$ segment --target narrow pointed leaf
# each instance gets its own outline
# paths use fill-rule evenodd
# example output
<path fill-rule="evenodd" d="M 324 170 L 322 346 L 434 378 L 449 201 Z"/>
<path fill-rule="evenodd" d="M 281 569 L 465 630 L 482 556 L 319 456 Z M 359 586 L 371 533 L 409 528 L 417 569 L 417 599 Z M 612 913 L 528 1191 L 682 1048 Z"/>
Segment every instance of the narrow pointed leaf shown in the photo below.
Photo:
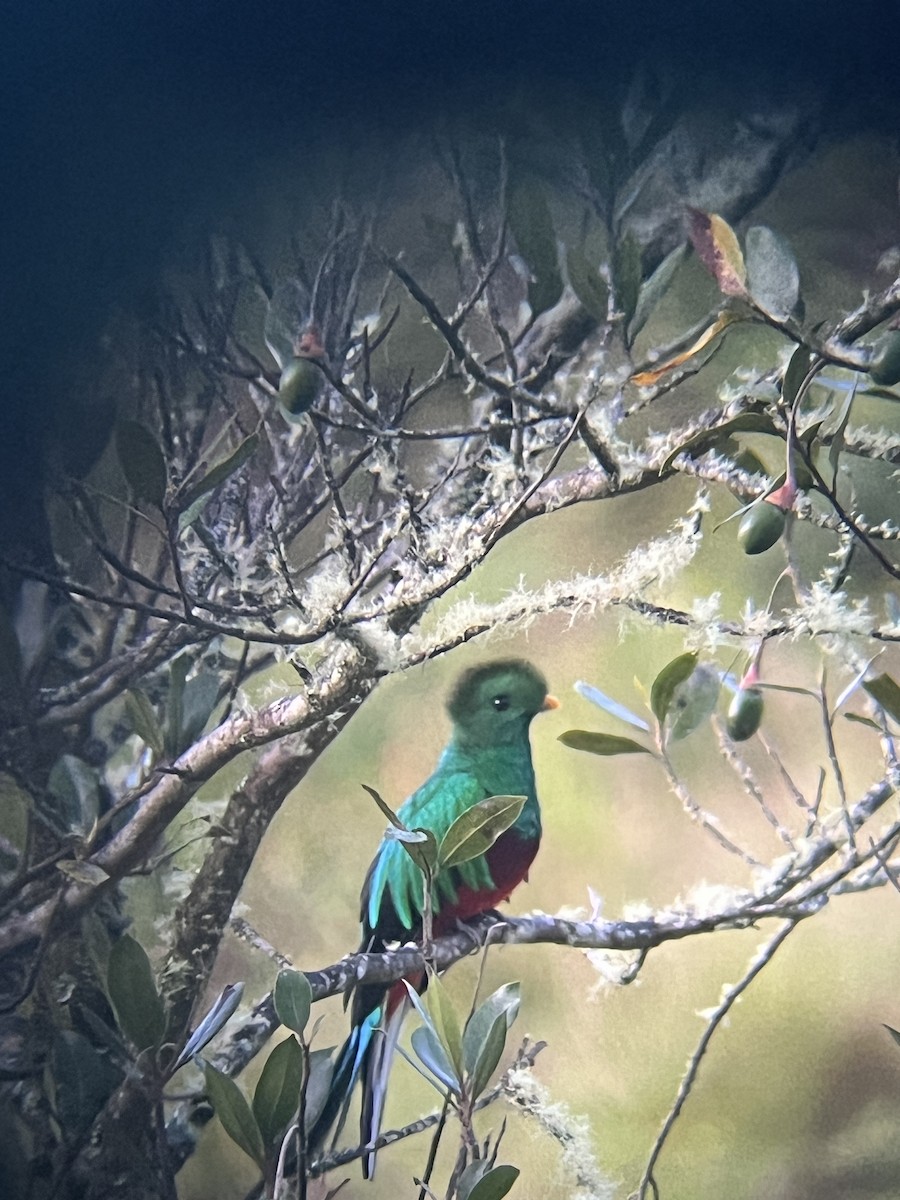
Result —
<path fill-rule="evenodd" d="M 295 1036 L 291 1035 L 275 1046 L 269 1055 L 261 1073 L 254 1092 L 252 1111 L 261 1134 L 264 1145 L 270 1149 L 280 1141 L 298 1109 L 303 1075 L 303 1055 L 301 1047 Z"/>
<path fill-rule="evenodd" d="M 69 836 L 73 833 L 85 836 L 93 827 L 99 816 L 100 793 L 99 780 L 96 770 L 75 755 L 63 754 L 56 761 L 51 769 L 47 783 L 47 790 L 52 801 L 51 817 L 61 833 Z"/>
<path fill-rule="evenodd" d="M 510 191 L 508 205 L 508 222 L 519 252 L 533 276 L 527 293 L 534 317 L 554 305 L 562 293 L 563 283 L 559 268 L 557 243 L 551 215 L 542 186 L 536 179 L 524 177 L 516 181 Z"/>
<path fill-rule="evenodd" d="M 306 1088 L 305 1126 L 307 1130 L 312 1129 L 323 1111 L 330 1092 L 334 1069 L 334 1063 L 332 1057 L 334 1047 L 312 1051 L 309 1056 L 309 1076 Z"/>
<path fill-rule="evenodd" d="M 460 1082 L 446 1053 L 432 1029 L 424 1025 L 416 1028 L 411 1035 L 412 1048 L 424 1066 L 449 1090 L 458 1094 L 460 1090 Z"/>
<path fill-rule="evenodd" d="M 476 1100 L 485 1089 L 498 1065 L 505 1048 L 507 1033 L 506 1014 L 500 1013 L 494 1019 L 480 1047 L 471 1071 L 468 1083 L 469 1095 Z"/>
<path fill-rule="evenodd" d="M 275 1010 L 280 1022 L 295 1033 L 302 1034 L 309 1018 L 312 1001 L 312 992 L 309 981 L 304 973 L 290 968 L 285 968 L 278 973 L 273 994 Z"/>
<path fill-rule="evenodd" d="M 428 990 L 428 1007 L 432 1015 L 433 1021 L 442 1046 L 446 1051 L 457 1077 L 461 1077 L 463 1069 L 462 1048 L 462 1034 L 458 1018 L 448 992 L 436 974 L 430 978 Z"/>
<path fill-rule="evenodd" d="M 731 324 L 740 319 L 738 314 L 725 310 L 700 334 L 690 346 L 659 365 L 631 376 L 631 382 L 640 387 L 654 386 L 664 375 L 693 358 L 709 345 Z"/>
<path fill-rule="evenodd" d="M 721 216 L 704 212 L 695 208 L 688 208 L 688 229 L 690 238 L 699 259 L 715 279 L 720 290 L 724 295 L 746 296 L 746 265 L 735 232 Z"/>
<path fill-rule="evenodd" d="M 688 652 L 679 656 L 667 664 L 659 673 L 653 683 L 651 690 L 651 708 L 660 723 L 664 722 L 677 687 L 691 675 L 697 665 L 698 657 L 697 652 Z"/>
<path fill-rule="evenodd" d="M 871 680 L 863 682 L 862 687 L 894 720 L 900 722 L 900 688 L 891 676 L 882 674 Z"/>
<path fill-rule="evenodd" d="M 183 721 L 183 698 L 187 674 L 191 664 L 189 655 L 185 653 L 180 655 L 171 662 L 169 673 L 169 688 L 166 709 L 165 734 L 166 752 L 170 758 L 178 757 Z"/>
<path fill-rule="evenodd" d="M 224 1026 L 237 1009 L 243 994 L 244 984 L 240 983 L 226 985 L 204 1017 L 199 1023 L 170 1069 L 172 1074 L 202 1050 Z"/>
<path fill-rule="evenodd" d="M 168 479 L 164 456 L 154 435 L 144 425 L 132 420 L 123 420 L 116 427 L 116 449 L 124 477 L 132 493 L 137 500 L 149 502 L 158 508 L 163 508 Z"/>
<path fill-rule="evenodd" d="M 900 1032 L 885 1024 L 884 1027 L 897 1045 L 900 1046 Z"/>
<path fill-rule="evenodd" d="M 501 1164 L 488 1171 L 479 1179 L 468 1193 L 466 1200 L 500 1200 L 508 1194 L 520 1173 L 519 1168 L 506 1164 Z"/>
<path fill-rule="evenodd" d="M 401 830 L 406 830 L 405 826 L 383 799 L 377 790 L 366 784 L 360 784 L 363 788 L 372 798 L 382 813 L 394 827 Z"/>
<path fill-rule="evenodd" d="M 782 397 L 785 405 L 789 407 L 793 404 L 801 385 L 809 370 L 810 364 L 810 352 L 806 346 L 800 344 L 792 355 L 785 372 L 782 384 Z"/>
<path fill-rule="evenodd" d="M 746 262 L 748 288 L 753 300 L 767 313 L 778 319 L 787 318 L 797 309 L 800 298 L 799 270 L 792 251 L 785 239 L 768 227 L 760 225 L 748 228 L 745 240 Z"/>
<path fill-rule="evenodd" d="M 190 746 L 199 738 L 217 703 L 220 689 L 220 681 L 218 675 L 211 671 L 202 669 L 185 682 L 182 699 L 182 721 L 179 742 L 179 753 Z"/>
<path fill-rule="evenodd" d="M 125 696 L 125 714 L 133 730 L 150 748 L 156 756 L 161 756 L 164 751 L 163 733 L 154 709 L 145 691 L 138 687 L 127 689 Z"/>
<path fill-rule="evenodd" d="M 109 995 L 122 1030 L 139 1051 L 160 1047 L 164 1036 L 166 1023 L 165 1012 L 158 992 L 149 958 L 140 943 L 125 933 L 111 947 L 107 971 L 107 984 Z"/>
<path fill-rule="evenodd" d="M 682 242 L 666 256 L 646 281 L 641 285 L 636 306 L 629 328 L 629 337 L 632 341 L 643 328 L 656 306 L 662 299 L 669 287 L 677 271 L 687 254 L 687 244 Z"/>
<path fill-rule="evenodd" d="M 441 868 L 456 866 L 469 861 L 483 854 L 492 846 L 499 836 L 512 826 L 518 818 L 524 806 L 526 796 L 493 796 L 470 807 L 454 820 L 440 843 L 439 862 Z"/>
<path fill-rule="evenodd" d="M 623 315 L 625 328 L 628 329 L 637 307 L 642 275 L 640 243 L 632 231 L 628 229 L 617 243 L 613 253 L 611 266 L 616 307 Z"/>
<path fill-rule="evenodd" d="M 625 707 L 592 685 L 579 680 L 574 685 L 575 690 L 586 699 L 610 714 L 637 728 L 647 731 L 651 728 L 648 723 Z"/>
<path fill-rule="evenodd" d="M 599 323 L 606 322 L 608 307 L 608 286 L 596 267 L 589 263 L 583 250 L 572 247 L 567 252 L 566 265 L 569 282 L 578 299 L 587 312 Z"/>
<path fill-rule="evenodd" d="M 630 738 L 587 730 L 573 729 L 559 735 L 558 740 L 570 748 L 601 756 L 613 756 L 638 753 L 653 753 L 649 748 Z"/>
<path fill-rule="evenodd" d="M 520 986 L 517 982 L 501 986 L 478 1007 L 467 1022 L 463 1037 L 463 1060 L 466 1073 L 472 1074 L 495 1021 L 500 1015 L 504 1019 L 506 1029 L 510 1028 L 518 1015 L 521 992 Z"/>
<path fill-rule="evenodd" d="M 687 453 L 698 455 L 709 449 L 723 444 L 736 433 L 749 432 L 783 436 L 776 428 L 771 418 L 763 414 L 744 413 L 711 429 L 702 431 L 690 438 L 671 453 L 661 467 L 661 472 L 668 471 L 678 454 Z"/>
<path fill-rule="evenodd" d="M 247 437 L 225 458 L 214 464 L 204 476 L 179 497 L 179 508 L 183 513 L 199 499 L 207 495 L 233 475 L 255 452 L 259 444 L 259 434 L 255 431 Z"/>
<path fill-rule="evenodd" d="M 262 1134 L 248 1102 L 235 1082 L 229 1077 L 207 1062 L 204 1071 L 207 1095 L 228 1136 L 263 1170 L 265 1163 L 265 1150 Z"/>

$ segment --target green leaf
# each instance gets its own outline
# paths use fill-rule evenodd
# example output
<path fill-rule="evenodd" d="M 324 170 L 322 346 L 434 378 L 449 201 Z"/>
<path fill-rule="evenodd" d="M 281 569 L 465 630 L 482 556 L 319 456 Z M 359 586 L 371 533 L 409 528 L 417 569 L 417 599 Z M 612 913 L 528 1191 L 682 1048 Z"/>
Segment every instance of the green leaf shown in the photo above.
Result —
<path fill-rule="evenodd" d="M 259 444 L 259 434 L 255 432 L 247 437 L 225 458 L 216 463 L 200 480 L 179 496 L 179 509 L 182 515 L 201 498 L 207 496 L 222 483 L 232 476 L 255 452 Z M 178 528 L 182 528 L 181 519 Z"/>
<path fill-rule="evenodd" d="M 898 1046 L 900 1046 L 900 1032 L 885 1024 L 884 1023 L 884 1027 Z"/>
<path fill-rule="evenodd" d="M 303 1075 L 303 1054 L 300 1044 L 295 1036 L 291 1035 L 275 1046 L 268 1057 L 261 1073 L 254 1092 L 252 1111 L 265 1146 L 270 1149 L 279 1143 L 298 1109 Z"/>
<path fill-rule="evenodd" d="M 121 1079 L 121 1075 L 101 1053 L 80 1033 L 68 1030 L 58 1030 L 54 1038 L 51 1057 L 51 1070 L 55 1093 L 55 1109 L 66 1143 L 75 1146 L 90 1127 L 93 1119 Z"/>
<path fill-rule="evenodd" d="M 528 296 L 534 317 L 556 304 L 564 288 L 559 268 L 557 243 L 551 215 L 542 186 L 535 178 L 521 177 L 511 187 L 508 203 L 508 222 L 519 253 L 527 265 L 532 275 Z"/>
<path fill-rule="evenodd" d="M 506 1164 L 501 1164 L 488 1171 L 477 1181 L 472 1189 L 467 1194 L 465 1200 L 500 1200 L 508 1194 L 520 1173 L 519 1169 L 514 1166 Z"/>
<path fill-rule="evenodd" d="M 894 680 L 888 674 L 882 674 L 871 680 L 862 682 L 863 688 L 894 720 L 900 722 L 900 688 Z"/>
<path fill-rule="evenodd" d="M 135 499 L 148 502 L 161 509 L 164 502 L 168 480 L 165 460 L 161 449 L 154 435 L 144 425 L 132 420 L 121 420 L 116 429 L 116 449 L 124 477 Z"/>
<path fill-rule="evenodd" d="M 797 310 L 800 300 L 799 271 L 792 250 L 784 238 L 768 227 L 760 225 L 749 227 L 745 239 L 745 252 L 749 293 L 762 310 L 777 319 L 787 318 Z"/>
<path fill-rule="evenodd" d="M 615 303 L 617 308 L 623 315 L 625 328 L 628 329 L 636 312 L 642 276 L 641 255 L 641 245 L 632 231 L 628 229 L 616 244 L 611 263 Z"/>
<path fill-rule="evenodd" d="M 217 674 L 208 670 L 200 670 L 185 682 L 182 697 L 182 717 L 178 748 L 178 753 L 182 752 L 194 743 L 200 736 L 217 703 L 220 689 L 220 681 Z"/>
<path fill-rule="evenodd" d="M 53 802 L 50 816 L 59 831 L 65 834 L 74 833 L 84 837 L 92 829 L 99 816 L 100 790 L 97 772 L 80 758 L 70 754 L 63 754 L 55 762 L 48 777 L 47 790 Z"/>
<path fill-rule="evenodd" d="M 481 1043 L 469 1076 L 468 1087 L 470 1097 L 475 1100 L 481 1095 L 498 1065 L 505 1048 L 507 1032 L 506 1014 L 500 1013 L 494 1019 Z"/>
<path fill-rule="evenodd" d="M 324 1108 L 330 1092 L 334 1069 L 332 1057 L 334 1047 L 326 1049 L 314 1050 L 309 1054 L 309 1076 L 306 1088 L 305 1128 L 309 1130 L 314 1127 Z"/>
<path fill-rule="evenodd" d="M 519 817 L 526 800 L 525 796 L 492 796 L 469 807 L 455 819 L 441 840 L 439 851 L 439 862 L 441 869 L 461 865 L 485 853 L 507 829 L 511 827 Z"/>
<path fill-rule="evenodd" d="M 805 345 L 798 345 L 788 363 L 782 382 L 782 398 L 784 403 L 788 408 L 792 405 L 799 391 L 801 385 L 808 373 L 810 365 L 810 351 Z"/>
<path fill-rule="evenodd" d="M 163 733 L 152 704 L 144 690 L 138 687 L 127 689 L 125 696 L 125 714 L 132 729 L 147 745 L 153 752 L 155 756 L 160 757 L 164 751 Z"/>
<path fill-rule="evenodd" d="M 411 1045 L 421 1062 L 446 1088 L 456 1094 L 460 1092 L 460 1082 L 445 1051 L 433 1030 L 426 1025 L 416 1027 L 411 1036 Z"/>
<path fill-rule="evenodd" d="M 428 994 L 428 1005 L 440 1042 L 447 1053 L 457 1078 L 461 1077 L 463 1069 L 462 1046 L 462 1033 L 457 1015 L 446 989 L 437 975 L 433 974 L 429 979 Z"/>
<path fill-rule="evenodd" d="M 685 259 L 687 252 L 687 243 L 681 243 L 666 256 L 646 281 L 640 287 L 637 302 L 628 330 L 629 342 L 633 342 L 648 320 L 653 310 L 666 293 L 678 268 Z"/>
<path fill-rule="evenodd" d="M 274 1002 L 275 1010 L 280 1022 L 295 1033 L 302 1035 L 309 1018 L 312 1001 L 312 991 L 305 973 L 289 968 L 280 970 L 274 988 Z"/>
<path fill-rule="evenodd" d="M 860 724 L 872 729 L 880 733 L 882 728 L 878 723 L 870 718 L 858 714 L 846 712 L 842 714 L 845 719 L 851 722 Z"/>
<path fill-rule="evenodd" d="M 628 737 L 578 729 L 571 729 L 558 736 L 558 740 L 568 747 L 601 756 L 612 756 L 637 753 L 653 753 L 649 748 Z"/>
<path fill-rule="evenodd" d="M 690 452 L 697 455 L 724 443 L 735 433 L 744 432 L 762 433 L 783 437 L 783 433 L 776 428 L 771 418 L 763 414 L 755 413 L 745 413 L 726 421 L 712 429 L 704 430 L 693 436 L 670 453 L 661 467 L 661 474 L 666 472 L 679 454 Z"/>
<path fill-rule="evenodd" d="M 204 1072 L 207 1095 L 228 1136 L 263 1170 L 265 1169 L 265 1149 L 261 1131 L 247 1100 L 234 1081 L 209 1063 L 204 1063 Z"/>
<path fill-rule="evenodd" d="M 400 829 L 406 829 L 406 826 L 400 820 L 379 794 L 376 789 L 366 784 L 361 784 L 364 790 L 371 796 L 382 813 L 395 828 Z"/>
<path fill-rule="evenodd" d="M 511 1027 L 518 1014 L 520 1003 L 520 983 L 510 983 L 500 987 L 480 1005 L 468 1020 L 463 1037 L 463 1061 L 467 1073 L 472 1074 L 483 1051 L 484 1045 L 497 1018 L 503 1016 L 507 1029 Z"/>
<path fill-rule="evenodd" d="M 78 883 L 95 887 L 107 882 L 110 878 L 107 872 L 98 864 L 83 860 L 71 859 L 63 859 L 56 862 L 56 868 L 68 877 Z"/>
<path fill-rule="evenodd" d="M 668 663 L 659 673 L 653 683 L 651 690 L 651 708 L 661 725 L 665 720 L 676 690 L 680 684 L 689 678 L 696 667 L 698 659 L 697 651 L 680 655 Z"/>
<path fill-rule="evenodd" d="M 178 757 L 183 721 L 183 699 L 187 674 L 191 664 L 190 656 L 184 652 L 171 662 L 169 672 L 169 685 L 165 726 L 166 753 L 171 758 Z"/>
<path fill-rule="evenodd" d="M 721 687 L 719 672 L 705 664 L 699 664 L 689 677 L 676 687 L 668 711 L 667 718 L 669 738 L 676 741 L 684 739 L 708 719 L 716 707 Z"/>
<path fill-rule="evenodd" d="M 567 251 L 566 266 L 569 282 L 578 299 L 587 312 L 600 324 L 606 321 L 608 310 L 608 286 L 596 267 L 588 262 L 583 250 L 572 247 Z"/>
<path fill-rule="evenodd" d="M 141 1051 L 160 1046 L 166 1031 L 166 1015 L 158 992 L 149 958 L 140 943 L 126 933 L 116 941 L 111 948 L 107 970 L 107 988 L 121 1028 L 132 1043 Z"/>

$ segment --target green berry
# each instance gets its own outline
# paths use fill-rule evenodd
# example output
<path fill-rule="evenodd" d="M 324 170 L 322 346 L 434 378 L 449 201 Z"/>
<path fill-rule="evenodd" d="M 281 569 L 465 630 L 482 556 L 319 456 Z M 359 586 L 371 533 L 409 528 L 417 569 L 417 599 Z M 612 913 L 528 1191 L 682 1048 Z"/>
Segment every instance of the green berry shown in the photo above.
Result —
<path fill-rule="evenodd" d="M 892 386 L 900 382 L 900 330 L 889 330 L 875 343 L 869 365 L 869 374 L 872 381 L 881 386 Z"/>
<path fill-rule="evenodd" d="M 749 508 L 741 520 L 738 530 L 738 539 L 745 553 L 749 555 L 760 554 L 772 547 L 784 533 L 786 518 L 784 510 L 770 503 L 764 502 Z"/>
<path fill-rule="evenodd" d="M 280 378 L 278 394 L 279 400 L 288 416 L 296 418 L 307 412 L 315 400 L 321 389 L 323 377 L 317 366 L 308 358 L 296 357 L 289 360 L 284 367 Z"/>
<path fill-rule="evenodd" d="M 748 739 L 758 730 L 763 716 L 764 702 L 761 690 L 756 687 L 740 688 L 735 694 L 727 711 L 726 729 L 730 738 L 734 741 L 743 741 Z"/>

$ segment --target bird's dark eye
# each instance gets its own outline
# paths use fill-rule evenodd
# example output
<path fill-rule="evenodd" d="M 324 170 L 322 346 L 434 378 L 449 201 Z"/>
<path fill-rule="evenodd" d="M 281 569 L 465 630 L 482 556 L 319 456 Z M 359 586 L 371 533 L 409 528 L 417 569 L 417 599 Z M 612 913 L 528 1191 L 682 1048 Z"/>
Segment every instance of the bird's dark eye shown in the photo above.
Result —
<path fill-rule="evenodd" d="M 506 711 L 510 705 L 510 697 L 504 694 L 500 694 L 492 698 L 492 705 L 496 711 Z"/>

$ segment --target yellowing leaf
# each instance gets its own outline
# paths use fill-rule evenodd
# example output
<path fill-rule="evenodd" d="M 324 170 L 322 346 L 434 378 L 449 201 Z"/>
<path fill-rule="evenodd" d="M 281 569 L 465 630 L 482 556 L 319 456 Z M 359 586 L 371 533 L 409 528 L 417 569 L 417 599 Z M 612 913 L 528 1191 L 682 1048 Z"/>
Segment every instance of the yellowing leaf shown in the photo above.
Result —
<path fill-rule="evenodd" d="M 740 319 L 737 314 L 724 310 L 714 322 L 703 331 L 690 347 L 663 363 L 651 369 L 637 373 L 631 377 L 631 382 L 640 387 L 647 387 L 655 385 L 663 375 L 686 362 L 697 354 L 713 341 L 728 325 Z"/>
<path fill-rule="evenodd" d="M 730 225 L 717 214 L 710 214 L 694 208 L 688 208 L 688 230 L 694 249 L 701 261 L 715 278 L 721 292 L 726 295 L 747 296 L 747 272 L 742 252 L 736 235 Z"/>

